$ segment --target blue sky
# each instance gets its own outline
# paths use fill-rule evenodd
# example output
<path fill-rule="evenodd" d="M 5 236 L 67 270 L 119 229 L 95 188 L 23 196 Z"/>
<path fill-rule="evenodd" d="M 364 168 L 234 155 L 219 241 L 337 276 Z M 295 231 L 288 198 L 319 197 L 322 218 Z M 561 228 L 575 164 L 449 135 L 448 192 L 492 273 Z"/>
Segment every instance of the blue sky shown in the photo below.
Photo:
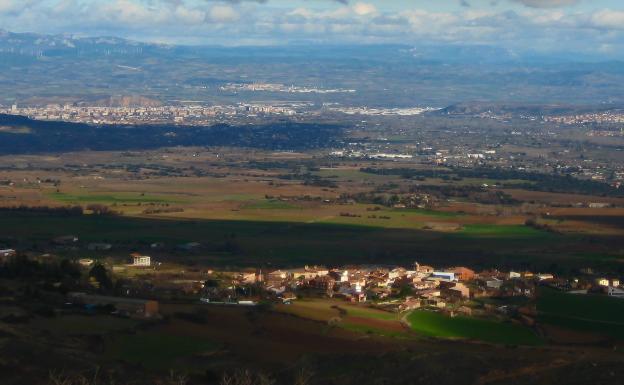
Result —
<path fill-rule="evenodd" d="M 624 50 L 624 1 L 620 0 L 137 0 L 0 0 L 0 28 L 18 32 L 65 33 L 88 36 L 111 35 L 147 41 L 189 44 L 268 45 L 308 42 L 317 44 L 330 43 L 395 43 L 416 44 L 425 43 L 482 44 L 502 46 L 510 50 L 523 50 L 580 52 L 607 57 L 619 57 Z"/>

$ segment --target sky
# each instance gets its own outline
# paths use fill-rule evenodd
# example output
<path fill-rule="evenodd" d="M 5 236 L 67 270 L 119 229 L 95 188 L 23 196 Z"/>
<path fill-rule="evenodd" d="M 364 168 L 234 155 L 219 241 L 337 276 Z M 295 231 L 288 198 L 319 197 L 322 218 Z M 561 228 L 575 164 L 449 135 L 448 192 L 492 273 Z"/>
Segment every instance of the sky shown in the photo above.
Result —
<path fill-rule="evenodd" d="M 479 44 L 500 46 L 512 50 L 558 51 L 575 52 L 607 57 L 624 53 L 624 0 L 0 0 L 0 28 L 14 32 L 65 33 L 81 36 L 116 36 L 151 42 L 208 45 L 276 45 L 297 43 L 326 44 L 404 44 L 437 43 L 469 45 Z"/>

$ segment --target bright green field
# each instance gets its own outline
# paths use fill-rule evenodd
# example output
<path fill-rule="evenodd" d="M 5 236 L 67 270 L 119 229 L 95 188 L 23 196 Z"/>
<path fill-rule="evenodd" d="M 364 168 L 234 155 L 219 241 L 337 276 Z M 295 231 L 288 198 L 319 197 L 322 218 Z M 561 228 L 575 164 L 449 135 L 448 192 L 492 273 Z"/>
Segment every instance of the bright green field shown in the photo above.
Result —
<path fill-rule="evenodd" d="M 413 330 L 428 337 L 462 339 L 469 339 L 498 344 L 517 345 L 539 345 L 543 343 L 541 339 L 529 329 L 518 325 L 487 320 L 459 316 L 452 318 L 439 313 L 424 311 L 415 311 L 408 315 L 407 319 Z"/>
<path fill-rule="evenodd" d="M 186 357 L 205 352 L 215 351 L 219 348 L 215 343 L 201 338 L 185 336 L 180 336 L 148 332 L 140 334 L 128 336 L 120 336 L 114 340 L 112 344 L 107 348 L 107 356 L 111 359 L 118 360 L 122 360 L 129 363 L 140 364 L 148 368 L 157 369 L 164 369 L 171 368 L 175 360 Z"/>
<path fill-rule="evenodd" d="M 615 338 L 624 340 L 624 300 L 601 295 L 574 295 L 550 289 L 544 289 L 539 292 L 537 305 L 539 321 L 557 326 L 581 331 L 594 332 L 611 336 Z"/>

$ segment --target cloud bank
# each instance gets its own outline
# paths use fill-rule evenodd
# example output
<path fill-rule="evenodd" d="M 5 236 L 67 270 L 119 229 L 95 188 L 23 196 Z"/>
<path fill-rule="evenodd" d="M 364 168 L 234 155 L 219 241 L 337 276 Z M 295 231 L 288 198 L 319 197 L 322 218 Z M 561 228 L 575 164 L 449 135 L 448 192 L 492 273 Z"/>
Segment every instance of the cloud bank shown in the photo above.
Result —
<path fill-rule="evenodd" d="M 511 49 L 564 50 L 604 54 L 607 46 L 613 53 L 624 47 L 624 3 L 620 9 L 600 8 L 578 11 L 579 0 L 510 0 L 493 5 L 477 7 L 477 0 L 453 1 L 454 7 L 418 7 L 419 2 L 407 2 L 401 7 L 386 8 L 382 1 L 368 0 L 293 0 L 287 4 L 269 0 L 0 0 L 0 21 L 5 29 L 46 33 L 72 33 L 82 35 L 112 35 L 159 42 L 191 44 L 286 44 L 292 42 L 331 43 L 398 43 L 411 44 L 440 42 L 462 44 L 492 44 Z"/>

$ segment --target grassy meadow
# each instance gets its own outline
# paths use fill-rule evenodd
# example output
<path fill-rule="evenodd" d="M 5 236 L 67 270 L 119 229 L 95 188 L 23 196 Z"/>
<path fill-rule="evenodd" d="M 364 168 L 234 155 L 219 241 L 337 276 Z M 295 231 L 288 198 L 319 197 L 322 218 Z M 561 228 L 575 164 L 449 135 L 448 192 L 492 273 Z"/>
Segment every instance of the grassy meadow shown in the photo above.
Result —
<path fill-rule="evenodd" d="M 576 295 L 543 288 L 539 293 L 537 304 L 539 322 L 562 328 L 606 336 L 620 340 L 624 340 L 624 300 L 609 297 L 601 295 Z"/>
<path fill-rule="evenodd" d="M 167 154 L 159 158 L 152 153 L 149 160 L 184 176 L 146 174 L 143 158 L 135 155 L 82 153 L 70 157 L 26 158 L 22 162 L 57 168 L 59 164 L 103 164 L 112 166 L 89 168 L 88 172 L 59 171 L 58 182 L 35 183 L 43 175 L 38 171 L 12 171 L 7 174 L 26 182 L 0 191 L 0 205 L 53 206 L 103 204 L 122 214 L 118 217 L 59 217 L 43 214 L 14 214 L 0 216 L 0 230 L 9 241 L 25 248 L 68 234 L 79 236 L 82 246 L 89 242 L 105 242 L 114 244 L 113 256 L 147 248 L 152 242 L 163 242 L 170 251 L 180 243 L 199 242 L 205 246 L 201 251 L 187 257 L 197 263 L 256 266 L 267 263 L 279 265 L 364 263 L 411 264 L 415 260 L 437 265 L 514 266 L 522 262 L 545 268 L 554 263 L 575 266 L 590 262 L 593 266 L 619 263 L 623 258 L 613 253 L 621 239 L 619 230 L 603 231 L 607 225 L 595 225 L 576 220 L 549 224 L 566 230 L 560 232 L 539 230 L 525 225 L 527 216 L 514 209 L 498 216 L 492 206 L 451 199 L 432 209 L 401 208 L 361 203 L 341 203 L 340 196 L 344 193 L 368 193 L 380 188 L 386 196 L 412 186 L 413 182 L 397 176 L 369 174 L 360 171 L 361 165 L 344 165 L 339 168 L 322 168 L 312 174 L 337 184 L 332 186 L 310 184 L 298 179 L 280 177 L 293 169 L 240 167 L 236 160 L 217 161 L 214 154 L 200 160 L 189 153 Z M 197 178 L 185 175 L 191 166 L 211 172 Z M 71 255 L 82 256 L 85 252 L 60 250 Z M 594 240 L 582 237 L 586 231 L 593 231 Z M 180 253 L 168 253 L 164 258 L 178 258 Z M 126 163 L 132 164 L 132 171 L 128 171 Z M 88 253 L 97 258 L 100 253 Z M 123 159 L 123 167 L 116 163 Z"/>
<path fill-rule="evenodd" d="M 196 354 L 209 353 L 219 349 L 219 345 L 207 339 L 195 336 L 182 336 L 148 331 L 130 335 L 119 335 L 114 338 L 112 342 L 108 345 L 104 354 L 108 359 L 115 360 L 121 360 L 128 363 L 141 365 L 149 369 L 161 369 L 174 366 L 176 360 L 186 359 Z"/>
<path fill-rule="evenodd" d="M 412 338 L 411 334 L 402 325 L 398 314 L 355 304 L 351 304 L 339 299 L 306 299 L 293 301 L 291 305 L 281 305 L 276 309 L 281 312 L 312 320 L 326 322 L 330 325 L 353 332 L 379 336 L 406 338 Z"/>
<path fill-rule="evenodd" d="M 440 313 L 428 311 L 414 311 L 407 316 L 407 320 L 415 332 L 424 336 L 439 338 L 462 339 L 466 339 L 497 344 L 514 345 L 539 345 L 544 342 L 531 330 L 519 325 L 508 323 L 504 323 L 492 320 L 487 320 L 461 316 L 457 316 L 452 318 Z"/>

